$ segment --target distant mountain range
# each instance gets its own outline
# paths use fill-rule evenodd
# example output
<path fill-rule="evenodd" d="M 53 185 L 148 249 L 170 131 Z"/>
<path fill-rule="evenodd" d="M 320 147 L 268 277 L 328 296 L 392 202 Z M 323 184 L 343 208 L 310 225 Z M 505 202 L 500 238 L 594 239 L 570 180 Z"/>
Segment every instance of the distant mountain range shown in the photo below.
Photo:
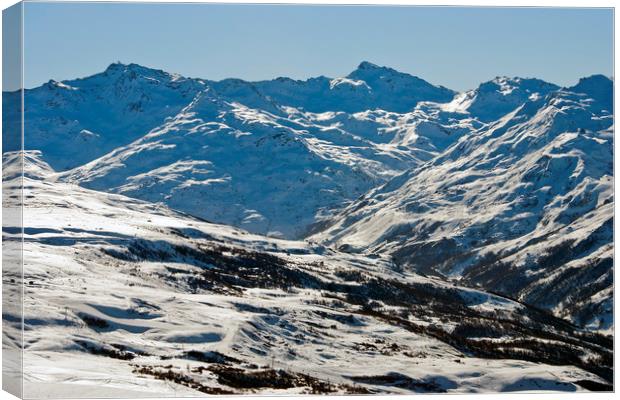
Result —
<path fill-rule="evenodd" d="M 498 77 L 462 94 L 393 69 L 364 62 L 343 78 L 318 77 L 302 81 L 285 78 L 256 82 L 231 79 L 216 81 L 188 78 L 135 64 L 112 64 L 102 73 L 79 79 L 48 83 L 25 92 L 25 149 L 41 151 L 41 158 L 56 171 L 56 179 L 96 190 L 121 194 L 170 207 L 213 222 L 236 226 L 254 233 L 283 238 L 309 238 L 354 252 L 388 254 L 402 267 L 469 282 L 549 310 L 582 325 L 602 330 L 611 328 L 613 168 L 613 81 L 600 75 L 584 78 L 568 89 L 537 79 Z M 15 117 L 8 113 L 4 121 L 9 127 Z"/>

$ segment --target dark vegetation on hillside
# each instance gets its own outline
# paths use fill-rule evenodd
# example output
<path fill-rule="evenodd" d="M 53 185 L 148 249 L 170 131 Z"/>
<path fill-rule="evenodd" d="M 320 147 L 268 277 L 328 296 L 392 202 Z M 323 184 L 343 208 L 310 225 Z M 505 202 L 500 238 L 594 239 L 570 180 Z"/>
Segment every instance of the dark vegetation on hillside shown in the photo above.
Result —
<path fill-rule="evenodd" d="M 482 311 L 468 307 L 466 297 L 456 288 L 425 283 L 408 283 L 369 275 L 358 270 L 337 269 L 334 274 L 338 279 L 326 279 L 323 266 L 310 263 L 305 265 L 290 262 L 274 254 L 252 251 L 218 244 L 190 246 L 153 243 L 143 240 L 135 240 L 124 249 L 107 249 L 106 253 L 121 261 L 154 261 L 167 264 L 166 272 L 158 277 L 173 285 L 183 287 L 192 292 L 204 291 L 242 295 L 244 290 L 257 287 L 290 290 L 312 288 L 322 292 L 323 304 L 351 314 L 348 323 L 355 323 L 356 318 L 375 318 L 404 328 L 418 334 L 428 335 L 452 346 L 464 355 L 494 359 L 516 359 L 558 365 L 573 365 L 595 374 L 611 383 L 613 378 L 613 341 L 611 337 L 585 331 L 538 308 L 526 306 L 515 312 Z M 225 368 L 218 367 L 221 381 L 226 382 L 232 378 Z M 250 375 L 236 385 L 253 386 L 255 377 Z M 200 272 L 183 270 L 182 263 L 198 266 Z M 291 382 L 292 377 L 278 375 L 281 382 Z M 414 320 L 428 320 L 430 324 L 418 324 Z M 190 358 L 201 359 L 199 355 L 193 354 Z M 330 330 L 328 323 L 324 329 Z"/>

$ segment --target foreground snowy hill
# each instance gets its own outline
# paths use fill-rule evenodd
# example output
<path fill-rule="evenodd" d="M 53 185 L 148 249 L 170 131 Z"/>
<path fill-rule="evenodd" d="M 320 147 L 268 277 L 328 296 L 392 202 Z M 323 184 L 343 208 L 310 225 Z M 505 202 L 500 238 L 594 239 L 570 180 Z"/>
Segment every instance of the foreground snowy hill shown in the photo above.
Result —
<path fill-rule="evenodd" d="M 534 96 L 501 118 L 462 137 L 436 158 L 395 178 L 347 207 L 337 217 L 325 220 L 315 238 L 354 252 L 390 254 L 401 267 L 434 275 L 447 276 L 497 292 L 548 310 L 559 316 L 593 329 L 613 330 L 613 148 L 612 81 L 602 76 L 581 79 L 577 86 Z M 531 92 L 505 88 L 508 96 L 516 93 L 523 98 Z M 483 91 L 479 91 L 466 106 L 469 111 L 475 106 Z M 533 80 L 526 87 L 546 88 L 550 87 Z M 497 111 L 496 107 L 486 109 L 488 116 Z"/>
<path fill-rule="evenodd" d="M 25 291 L 24 320 L 26 397 L 118 396 L 188 396 L 200 394 L 251 393 L 372 393 L 609 390 L 612 373 L 612 338 L 587 332 L 523 303 L 396 268 L 389 257 L 346 254 L 309 242 L 278 240 L 251 234 L 236 228 L 208 223 L 163 207 L 122 196 L 93 191 L 58 181 L 59 175 L 41 159 L 40 152 L 26 154 L 24 227 Z M 18 190 L 20 183 L 16 154 L 6 154 L 4 159 L 5 188 Z M 19 337 L 19 317 L 8 313 L 4 317 L 6 340 Z M 4 227 L 5 240 L 20 234 L 20 227 Z M 22 277 L 7 275 L 5 281 L 19 281 Z"/>

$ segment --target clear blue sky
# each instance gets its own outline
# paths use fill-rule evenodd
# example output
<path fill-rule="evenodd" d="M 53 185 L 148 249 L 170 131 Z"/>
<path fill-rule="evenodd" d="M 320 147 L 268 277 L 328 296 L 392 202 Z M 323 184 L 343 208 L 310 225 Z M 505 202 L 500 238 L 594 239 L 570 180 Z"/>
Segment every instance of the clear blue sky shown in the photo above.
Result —
<path fill-rule="evenodd" d="M 27 3 L 25 7 L 25 87 L 37 86 L 50 79 L 63 80 L 90 75 L 102 71 L 112 62 L 137 63 L 189 76 L 216 80 L 231 77 L 256 80 L 285 76 L 301 79 L 321 75 L 334 77 L 347 75 L 363 60 L 391 67 L 457 90 L 469 89 L 498 75 L 537 77 L 562 85 L 574 84 L 579 77 L 600 73 L 611 76 L 613 67 L 613 11 L 608 9 L 488 8 L 471 8 L 348 6 L 201 5 L 197 4 Z"/>

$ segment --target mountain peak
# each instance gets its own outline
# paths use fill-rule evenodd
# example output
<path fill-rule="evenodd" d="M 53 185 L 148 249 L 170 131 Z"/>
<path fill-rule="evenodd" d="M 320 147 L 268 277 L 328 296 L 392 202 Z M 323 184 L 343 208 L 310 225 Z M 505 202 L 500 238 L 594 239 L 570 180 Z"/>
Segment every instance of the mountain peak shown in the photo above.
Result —
<path fill-rule="evenodd" d="M 381 76 L 393 74 L 394 75 L 409 75 L 385 66 L 381 66 L 367 61 L 362 61 L 354 71 L 350 73 L 347 77 L 356 77 L 362 79 L 365 77 Z"/>
<path fill-rule="evenodd" d="M 343 78 L 357 82 L 356 88 L 366 87 L 372 102 L 367 108 L 381 108 L 389 111 L 402 112 L 411 111 L 420 101 L 427 101 L 441 103 L 450 101 L 454 96 L 455 92 L 442 86 L 436 86 L 416 76 L 387 67 L 378 65 L 367 61 L 362 61 L 355 70 Z"/>
<path fill-rule="evenodd" d="M 526 91 L 536 90 L 540 89 L 555 90 L 559 89 L 559 86 L 543 80 L 535 78 L 530 78 L 502 76 L 498 76 L 489 81 L 481 83 L 478 88 L 478 90 L 493 89 L 499 87 L 503 89 L 512 88 L 520 88 Z"/>
<path fill-rule="evenodd" d="M 571 92 L 584 94 L 596 100 L 602 108 L 610 112 L 613 112 L 613 80 L 606 76 L 601 74 L 597 74 L 582 78 L 581 78 L 577 84 L 567 89 Z"/>
<path fill-rule="evenodd" d="M 613 84 L 613 80 L 604 75 L 600 74 L 596 74 L 586 77 L 580 78 L 578 83 L 574 86 L 570 88 L 571 90 L 576 89 L 592 88 L 601 86 L 606 87 Z"/>
<path fill-rule="evenodd" d="M 360 70 L 377 69 L 386 68 L 384 67 L 380 67 L 379 65 L 372 63 L 368 61 L 363 61 L 358 65 L 357 69 Z"/>
<path fill-rule="evenodd" d="M 125 69 L 127 66 L 127 65 L 119 61 L 118 61 L 110 64 L 105 70 L 106 72 L 111 71 L 117 71 Z"/>
<path fill-rule="evenodd" d="M 123 73 L 127 72 L 145 75 L 159 75 L 164 74 L 171 75 L 166 72 L 160 69 L 156 69 L 145 66 L 135 63 L 130 63 L 126 64 L 118 61 L 109 65 L 104 72 L 110 74 L 119 73 Z"/>

